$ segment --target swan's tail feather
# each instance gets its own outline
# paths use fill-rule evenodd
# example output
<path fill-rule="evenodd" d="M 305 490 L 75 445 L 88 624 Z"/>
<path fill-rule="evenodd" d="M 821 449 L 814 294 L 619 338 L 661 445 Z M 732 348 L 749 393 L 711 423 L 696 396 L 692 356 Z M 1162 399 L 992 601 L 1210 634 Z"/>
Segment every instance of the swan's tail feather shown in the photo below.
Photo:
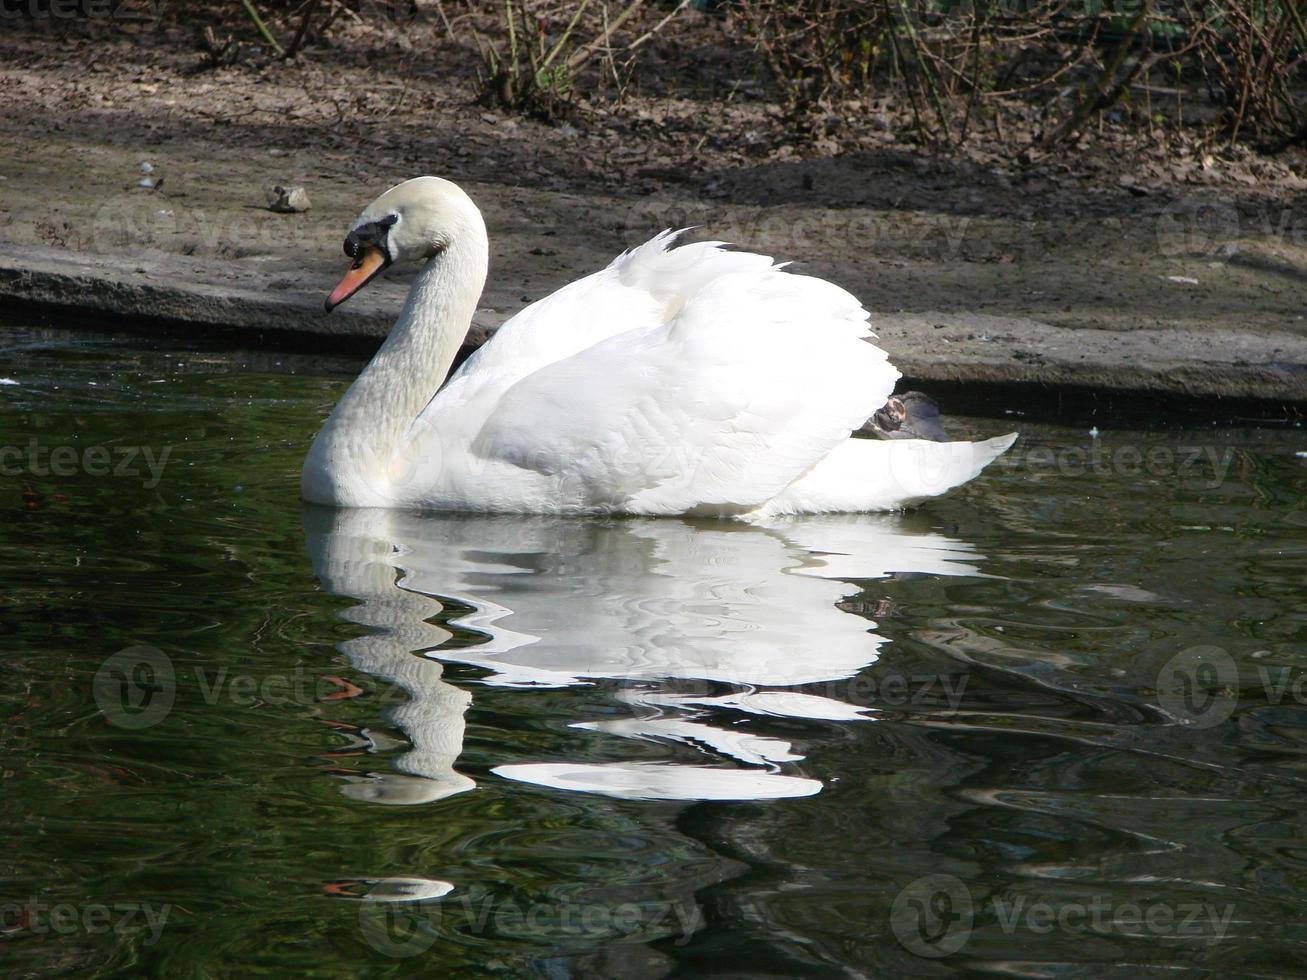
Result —
<path fill-rule="evenodd" d="M 1016 432 L 978 442 L 938 442 L 910 439 L 890 441 L 851 439 L 842 444 L 772 500 L 748 516 L 758 518 L 807 513 L 899 510 L 970 481 L 1017 440 Z"/>

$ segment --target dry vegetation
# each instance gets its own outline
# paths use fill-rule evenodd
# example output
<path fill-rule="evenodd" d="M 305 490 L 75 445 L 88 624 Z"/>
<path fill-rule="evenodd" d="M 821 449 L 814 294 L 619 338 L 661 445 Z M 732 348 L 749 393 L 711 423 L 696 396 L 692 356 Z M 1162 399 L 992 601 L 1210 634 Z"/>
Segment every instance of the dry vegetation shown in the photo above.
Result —
<path fill-rule="evenodd" d="M 241 76 L 276 89 L 290 114 L 337 119 L 341 132 L 381 113 L 394 122 L 440 104 L 476 126 L 478 112 L 520 119 L 606 143 L 602 166 L 619 178 L 682 179 L 686 167 L 705 173 L 746 163 L 830 159 L 895 149 L 981 168 L 1001 178 L 1025 171 L 1073 173 L 1141 188 L 1172 182 L 1256 184 L 1287 180 L 1292 188 L 1307 172 L 1307 28 L 1295 4 L 1255 0 L 477 0 L 111 0 L 120 5 L 114 19 L 33 19 L 29 35 L 136 45 L 127 62 L 160 67 L 196 93 L 205 79 Z M 363 69 L 385 78 L 386 90 L 360 85 L 353 79 Z M 231 106 L 194 107 L 231 123 Z M 302 108 L 283 94 L 298 85 L 311 104 Z M 594 154 L 576 163 L 594 179 Z"/>
<path fill-rule="evenodd" d="M 409 35 L 425 26 L 442 29 L 447 39 L 476 50 L 481 94 L 489 102 L 547 120 L 562 118 L 590 100 L 620 102 L 629 90 L 672 85 L 676 47 L 727 71 L 734 93 L 774 98 L 797 137 L 820 138 L 832 110 L 897 108 L 911 116 L 910 131 L 923 141 L 957 147 L 986 127 L 1017 152 L 1073 141 L 1086 129 L 1111 125 L 1155 138 L 1163 128 L 1215 141 L 1245 139 L 1267 153 L 1307 141 L 1307 96 L 1304 92 L 1307 27 L 1296 3 L 1259 0 L 671 0 L 579 0 L 394 0 L 377 4 L 369 0 L 212 0 L 189 8 L 186 18 L 207 17 L 204 45 L 214 64 L 240 58 L 239 20 L 275 57 L 294 58 L 359 26 Z M 156 6 L 165 18 L 183 19 L 181 11 Z M 696 73 L 714 89 L 710 64 Z"/>

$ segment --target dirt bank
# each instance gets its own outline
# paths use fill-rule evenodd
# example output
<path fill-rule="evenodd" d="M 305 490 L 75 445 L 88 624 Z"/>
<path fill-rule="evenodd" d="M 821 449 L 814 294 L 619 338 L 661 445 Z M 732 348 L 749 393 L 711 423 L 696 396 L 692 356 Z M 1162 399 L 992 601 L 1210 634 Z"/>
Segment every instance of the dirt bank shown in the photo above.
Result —
<path fill-rule="evenodd" d="M 1090 147 L 1012 170 L 974 155 L 932 156 L 885 133 L 829 146 L 751 148 L 750 114 L 766 116 L 766 105 L 698 104 L 701 120 L 673 96 L 629 98 L 621 110 L 552 126 L 484 111 L 465 80 L 422 73 L 414 59 L 368 63 L 346 49 L 310 62 L 193 72 L 175 48 L 147 41 L 33 38 L 20 32 L 0 38 L 0 240 L 0 295 L 46 308 L 260 329 L 380 335 L 397 307 L 404 283 L 396 277 L 336 320 L 319 313 L 321 296 L 340 272 L 342 235 L 360 206 L 390 183 L 422 172 L 459 179 L 484 208 L 493 243 L 491 279 L 479 323 L 485 327 L 659 229 L 681 225 L 787 259 L 850 288 L 877 314 L 883 343 L 909 374 L 921 378 L 1090 385 L 1127 390 L 1307 401 L 1307 186 L 1292 166 L 1239 153 L 1182 162 L 1149 149 L 1116 160 Z M 264 209 L 266 187 L 291 182 L 305 185 L 314 206 L 305 214 L 275 214 Z"/>

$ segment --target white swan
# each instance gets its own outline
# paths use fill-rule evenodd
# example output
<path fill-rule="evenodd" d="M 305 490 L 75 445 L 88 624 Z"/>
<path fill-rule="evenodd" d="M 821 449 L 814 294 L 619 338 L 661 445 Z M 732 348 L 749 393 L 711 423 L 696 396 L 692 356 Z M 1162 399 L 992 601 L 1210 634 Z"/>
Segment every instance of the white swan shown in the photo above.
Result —
<path fill-rule="evenodd" d="M 672 247 L 674 233 L 665 233 L 516 314 L 441 387 L 471 322 L 488 270 L 486 227 L 476 206 L 458 186 L 438 177 L 419 177 L 390 188 L 363 211 L 344 243 L 353 263 L 325 304 L 330 311 L 395 261 L 426 261 L 386 342 L 339 402 L 313 443 L 302 472 L 302 495 L 309 502 L 340 506 L 495 512 L 673 514 L 698 513 L 760 518 L 783 514 L 896 509 L 964 483 L 1012 444 L 1015 434 L 976 443 L 854 440 L 849 434 L 886 402 L 899 375 L 869 338 L 868 314 L 851 294 L 825 280 L 785 272 L 767 256 L 724 249 L 717 241 Z"/>

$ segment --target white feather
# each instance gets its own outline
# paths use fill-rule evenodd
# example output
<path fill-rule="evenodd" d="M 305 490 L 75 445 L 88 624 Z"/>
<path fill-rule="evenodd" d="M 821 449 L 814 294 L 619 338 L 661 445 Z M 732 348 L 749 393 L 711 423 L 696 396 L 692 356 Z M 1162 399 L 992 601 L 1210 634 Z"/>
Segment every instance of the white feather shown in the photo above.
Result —
<path fill-rule="evenodd" d="M 882 350 L 872 344 L 867 313 L 851 294 L 829 282 L 785 271 L 768 256 L 731 250 L 716 241 L 673 246 L 677 232 L 666 232 L 520 311 L 431 398 L 432 375 L 461 341 L 467 317 L 440 311 L 468 306 L 465 279 L 484 278 L 485 256 L 452 236 L 445 254 L 431 261 L 378 360 L 392 373 L 403 356 L 424 367 L 413 372 L 403 392 L 391 376 L 366 383 L 373 362 L 355 387 L 375 389 L 370 403 L 349 392 L 337 413 L 348 417 L 352 432 L 333 416 L 318 442 L 332 443 L 335 451 L 315 448 L 305 469 L 305 498 L 325 503 L 476 511 L 634 513 L 636 514 L 722 513 L 741 517 L 813 511 L 895 509 L 968 480 L 1010 443 L 936 444 L 851 441 L 850 434 L 888 400 L 899 375 Z M 364 212 L 371 219 L 394 210 L 401 218 L 396 228 L 422 242 L 405 208 L 422 214 L 455 212 L 460 228 L 481 221 L 472 204 L 439 184 L 394 188 Z M 411 422 L 397 430 L 368 417 L 408 412 Z M 424 199 L 433 192 L 446 196 L 436 206 Z M 377 460 L 370 468 L 352 457 Z"/>

